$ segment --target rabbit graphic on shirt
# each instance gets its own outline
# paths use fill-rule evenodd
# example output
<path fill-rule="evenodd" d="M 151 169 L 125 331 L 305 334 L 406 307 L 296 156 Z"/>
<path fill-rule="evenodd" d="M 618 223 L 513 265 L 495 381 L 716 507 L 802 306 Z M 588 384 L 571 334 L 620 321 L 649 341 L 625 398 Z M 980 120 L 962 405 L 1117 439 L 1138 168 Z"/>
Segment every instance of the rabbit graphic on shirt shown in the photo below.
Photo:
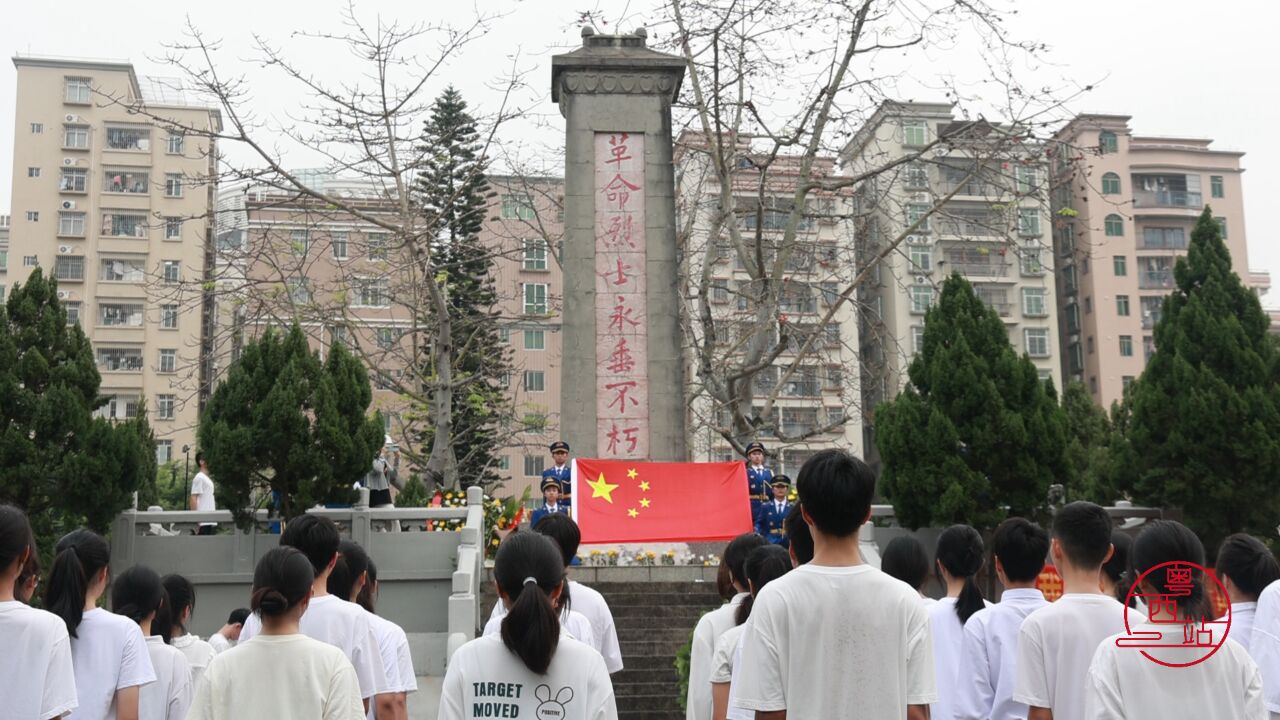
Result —
<path fill-rule="evenodd" d="M 570 687 L 562 687 L 552 700 L 550 687 L 544 684 L 538 686 L 535 690 L 535 696 L 540 702 L 535 714 L 537 720 L 563 720 L 567 715 L 565 707 L 573 698 L 574 693 Z"/>

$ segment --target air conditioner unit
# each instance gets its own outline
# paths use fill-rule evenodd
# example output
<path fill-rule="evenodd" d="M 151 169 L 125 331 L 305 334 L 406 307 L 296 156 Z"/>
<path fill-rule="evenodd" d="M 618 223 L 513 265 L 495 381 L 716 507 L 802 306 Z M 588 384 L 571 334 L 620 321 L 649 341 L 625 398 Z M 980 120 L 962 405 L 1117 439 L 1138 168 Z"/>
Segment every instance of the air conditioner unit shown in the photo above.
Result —
<path fill-rule="evenodd" d="M 70 293 L 65 290 L 58 290 L 57 295 L 58 299 L 63 300 L 70 298 Z"/>
<path fill-rule="evenodd" d="M 914 277 L 914 284 L 921 285 L 928 284 L 929 280 L 927 276 L 922 275 L 918 275 Z"/>
<path fill-rule="evenodd" d="M 68 123 L 77 123 L 81 121 L 81 119 L 79 116 L 72 114 L 66 114 L 64 117 L 64 121 Z"/>
<path fill-rule="evenodd" d="M 58 246 L 58 254 L 69 254 L 72 252 L 73 248 L 70 246 L 64 245 Z"/>
<path fill-rule="evenodd" d="M 65 210 L 72 210 L 76 208 L 76 202 L 69 200 L 65 200 L 61 202 L 61 208 Z"/>
<path fill-rule="evenodd" d="M 65 157 L 62 161 L 63 166 L 69 167 L 70 166 L 74 166 L 76 163 L 76 159 L 69 157 Z"/>
<path fill-rule="evenodd" d="M 925 192 L 920 192 L 911 194 L 911 203 L 931 203 L 932 201 L 929 193 Z"/>
<path fill-rule="evenodd" d="M 912 234 L 907 236 L 905 240 L 907 244 L 929 244 L 928 236 Z"/>

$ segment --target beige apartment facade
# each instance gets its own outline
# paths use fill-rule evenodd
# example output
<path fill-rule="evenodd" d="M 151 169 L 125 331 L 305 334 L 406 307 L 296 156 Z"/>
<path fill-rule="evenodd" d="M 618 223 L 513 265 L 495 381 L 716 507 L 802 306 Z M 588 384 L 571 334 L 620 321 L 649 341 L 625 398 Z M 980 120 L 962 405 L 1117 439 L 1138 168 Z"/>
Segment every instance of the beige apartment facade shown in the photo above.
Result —
<path fill-rule="evenodd" d="M 133 418 L 144 406 L 156 436 L 159 461 L 180 457 L 182 446 L 194 447 L 199 411 L 208 386 L 204 365 L 206 298 L 202 287 L 208 268 L 207 244 L 214 149 L 209 139 L 181 133 L 177 128 L 195 128 L 207 133 L 220 129 L 220 117 L 214 110 L 189 104 L 170 86 L 141 79 L 130 64 L 20 56 L 12 59 L 18 72 L 9 254 L 5 284 L 22 283 L 36 266 L 55 277 L 71 322 L 78 322 L 92 342 L 107 404 L 97 412 L 111 419 Z"/>
<path fill-rule="evenodd" d="M 1085 384 L 1094 400 L 1106 409 L 1123 397 L 1124 389 L 1140 375 L 1154 349 L 1154 327 L 1160 318 L 1162 303 L 1174 286 L 1173 269 L 1178 258 L 1185 255 L 1192 229 L 1205 206 L 1209 206 L 1222 227 L 1235 272 L 1260 295 L 1269 290 L 1270 278 L 1266 272 L 1249 270 L 1243 203 L 1242 152 L 1214 149 L 1210 139 L 1134 135 L 1127 115 L 1079 115 L 1055 134 L 1053 207 L 1055 215 L 1054 244 L 1058 278 L 1063 374 Z"/>
<path fill-rule="evenodd" d="M 0 302 L 3 302 L 7 296 L 8 278 L 8 258 L 10 226 L 10 216 L 7 214 L 0 214 Z"/>
<path fill-rule="evenodd" d="M 1050 210 L 1043 147 L 1018 140 L 1002 126 L 956 120 L 950 103 L 885 102 L 840 153 L 845 175 L 890 168 L 859 186 L 858 265 L 869 272 L 859 291 L 863 402 L 868 426 L 868 450 L 874 460 L 874 407 L 894 397 L 908 381 L 907 368 L 922 345 L 925 314 L 935 301 L 946 278 L 956 271 L 970 281 L 979 297 L 1000 315 L 1016 353 L 1030 357 L 1041 377 L 1061 389 L 1054 274 L 1050 254 Z"/>

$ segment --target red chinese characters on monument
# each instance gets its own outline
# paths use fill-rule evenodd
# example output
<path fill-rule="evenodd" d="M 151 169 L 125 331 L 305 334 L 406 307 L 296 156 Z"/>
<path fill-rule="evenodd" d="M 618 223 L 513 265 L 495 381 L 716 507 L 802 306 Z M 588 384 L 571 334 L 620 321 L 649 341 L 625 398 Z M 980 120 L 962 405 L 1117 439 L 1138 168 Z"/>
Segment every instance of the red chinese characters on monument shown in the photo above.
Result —
<path fill-rule="evenodd" d="M 645 459 L 649 457 L 649 408 L 647 367 L 646 268 L 644 134 L 613 132 L 594 135 L 595 216 L 595 305 L 597 336 L 596 363 L 597 448 L 602 457 Z"/>

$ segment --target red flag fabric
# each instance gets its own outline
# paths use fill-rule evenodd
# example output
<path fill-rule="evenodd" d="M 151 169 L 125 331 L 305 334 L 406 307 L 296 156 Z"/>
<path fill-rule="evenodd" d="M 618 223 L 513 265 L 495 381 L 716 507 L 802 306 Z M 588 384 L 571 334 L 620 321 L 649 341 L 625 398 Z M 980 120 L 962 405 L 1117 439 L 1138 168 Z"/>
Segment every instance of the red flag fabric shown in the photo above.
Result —
<path fill-rule="evenodd" d="M 689 542 L 726 540 L 753 530 L 745 467 L 742 462 L 704 463 L 660 463 L 578 458 L 572 468 L 574 515 L 580 527 L 583 543 Z"/>

